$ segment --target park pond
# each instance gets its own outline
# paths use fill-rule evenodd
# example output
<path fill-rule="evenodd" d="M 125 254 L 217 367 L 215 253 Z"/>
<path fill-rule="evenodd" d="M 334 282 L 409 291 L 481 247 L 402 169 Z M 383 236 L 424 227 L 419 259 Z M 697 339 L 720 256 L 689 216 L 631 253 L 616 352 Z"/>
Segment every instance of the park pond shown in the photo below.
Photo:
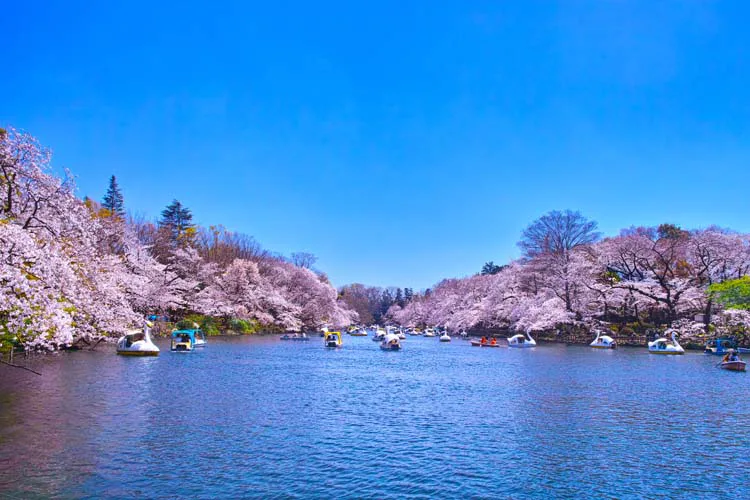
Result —
<path fill-rule="evenodd" d="M 0 366 L 0 498 L 403 498 L 695 497 L 744 498 L 750 462 L 748 427 L 750 375 L 716 369 L 718 358 L 695 353 L 678 356 L 654 356 L 641 347 L 602 351 L 584 347 L 545 343 L 534 349 L 476 349 L 463 340 L 440 344 L 435 338 L 408 337 L 401 352 L 384 352 L 368 337 L 345 337 L 342 349 L 325 349 L 317 336 L 306 342 L 281 342 L 275 337 L 210 338 L 207 348 L 191 353 L 172 353 L 162 339 L 160 356 L 152 358 L 120 358 L 109 348 L 36 358 L 28 363 L 43 376 Z"/>

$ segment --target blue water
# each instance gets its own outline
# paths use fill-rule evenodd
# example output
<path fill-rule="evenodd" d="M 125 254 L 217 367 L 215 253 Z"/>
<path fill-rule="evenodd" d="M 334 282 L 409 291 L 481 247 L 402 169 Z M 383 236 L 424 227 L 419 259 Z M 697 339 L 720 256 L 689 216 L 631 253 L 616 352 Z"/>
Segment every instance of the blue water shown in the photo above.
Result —
<path fill-rule="evenodd" d="M 746 484 L 750 470 L 750 374 L 727 372 L 715 367 L 716 358 L 698 354 L 670 357 L 648 355 L 643 348 L 606 351 L 546 344 L 531 350 L 474 348 L 459 339 L 444 345 L 433 338 L 409 337 L 402 352 L 382 352 L 370 338 L 345 337 L 342 350 L 327 350 L 317 337 L 306 343 L 282 342 L 274 338 L 212 338 L 203 352 L 180 354 L 164 351 L 157 359 L 120 358 L 111 351 L 70 353 L 32 361 L 43 377 L 0 366 L 0 498 L 449 498 L 464 497 L 487 498 L 676 498 L 747 498 Z"/>

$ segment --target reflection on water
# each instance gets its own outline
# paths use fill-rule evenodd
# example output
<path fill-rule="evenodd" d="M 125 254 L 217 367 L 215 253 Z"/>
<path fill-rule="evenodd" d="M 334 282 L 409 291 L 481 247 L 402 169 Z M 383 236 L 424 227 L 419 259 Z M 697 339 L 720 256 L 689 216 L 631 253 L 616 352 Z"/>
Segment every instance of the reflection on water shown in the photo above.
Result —
<path fill-rule="evenodd" d="M 0 371 L 0 497 L 140 498 L 317 497 L 544 497 L 735 496 L 749 468 L 747 421 L 750 410 L 748 375 L 718 370 L 715 358 L 697 354 L 674 357 L 649 356 L 643 349 L 599 350 L 551 345 L 525 350 L 473 348 L 459 340 L 446 345 L 429 338 L 408 338 L 402 352 L 383 352 L 369 338 L 346 338 L 343 350 L 328 350 L 316 339 L 306 343 L 281 342 L 273 338 L 212 339 L 206 350 L 187 354 L 164 352 L 157 358 L 119 358 L 111 352 L 73 353 L 34 361 L 42 377 L 5 368 Z"/>

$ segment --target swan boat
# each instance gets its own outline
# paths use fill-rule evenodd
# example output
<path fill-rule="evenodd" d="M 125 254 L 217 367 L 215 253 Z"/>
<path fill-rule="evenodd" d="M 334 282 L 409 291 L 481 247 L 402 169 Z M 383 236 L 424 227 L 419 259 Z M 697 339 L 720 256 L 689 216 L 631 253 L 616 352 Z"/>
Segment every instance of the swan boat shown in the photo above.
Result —
<path fill-rule="evenodd" d="M 341 347 L 343 344 L 341 333 L 337 331 L 330 331 L 325 333 L 324 343 L 325 347 L 334 348 Z"/>
<path fill-rule="evenodd" d="M 160 350 L 153 342 L 150 335 L 151 323 L 146 322 L 143 328 L 129 331 L 123 336 L 118 339 L 116 351 L 118 355 L 135 356 L 158 356 Z"/>
<path fill-rule="evenodd" d="M 350 336 L 362 336 L 366 337 L 368 334 L 365 328 L 363 327 L 359 327 L 361 328 L 355 328 L 354 330 L 350 330 L 349 333 Z"/>
<path fill-rule="evenodd" d="M 381 350 L 390 351 L 401 350 L 401 345 L 400 340 L 397 335 L 393 334 L 387 334 L 383 339 L 380 345 Z"/>
<path fill-rule="evenodd" d="M 514 348 L 532 348 L 537 346 L 536 342 L 531 336 L 529 332 L 524 333 L 526 334 L 517 334 L 507 339 L 509 347 Z"/>
<path fill-rule="evenodd" d="M 449 342 L 451 341 L 451 337 L 448 335 L 447 330 L 440 335 L 439 340 L 441 342 Z"/>
<path fill-rule="evenodd" d="M 617 345 L 616 341 L 611 337 L 607 335 L 602 335 L 602 332 L 597 330 L 597 335 L 593 342 L 589 343 L 591 347 L 599 349 L 616 349 Z"/>
<path fill-rule="evenodd" d="M 685 352 L 683 347 L 679 343 L 676 338 L 676 333 L 673 329 L 671 332 L 671 342 L 663 337 L 648 343 L 648 353 L 668 355 L 683 355 Z"/>
<path fill-rule="evenodd" d="M 430 327 L 427 327 L 424 332 L 423 336 L 426 337 L 436 337 L 434 329 Z"/>
<path fill-rule="evenodd" d="M 386 337 L 387 333 L 383 328 L 378 327 L 375 331 L 375 332 L 372 339 L 374 341 L 382 341 Z"/>

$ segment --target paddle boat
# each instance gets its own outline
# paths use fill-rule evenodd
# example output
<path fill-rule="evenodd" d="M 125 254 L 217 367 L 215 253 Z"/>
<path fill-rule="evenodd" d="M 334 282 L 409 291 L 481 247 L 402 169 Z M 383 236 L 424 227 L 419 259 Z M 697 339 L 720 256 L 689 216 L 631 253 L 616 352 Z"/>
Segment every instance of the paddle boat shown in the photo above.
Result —
<path fill-rule="evenodd" d="M 496 348 L 501 346 L 497 343 L 497 339 L 493 337 L 490 339 L 482 336 L 481 340 L 472 340 L 471 343 L 472 346 L 485 347 Z"/>
<path fill-rule="evenodd" d="M 381 350 L 389 351 L 400 350 L 401 348 L 400 340 L 397 335 L 393 334 L 387 334 L 383 339 L 380 345 Z"/>
<path fill-rule="evenodd" d="M 153 342 L 151 338 L 150 332 L 152 324 L 149 322 L 145 322 L 144 327 L 140 329 L 131 330 L 118 339 L 116 351 L 118 355 L 135 356 L 158 356 L 160 350 Z"/>
<path fill-rule="evenodd" d="M 602 331 L 596 330 L 597 335 L 593 342 L 589 343 L 591 347 L 599 349 L 616 349 L 617 345 L 616 341 L 611 337 L 607 335 L 602 335 Z"/>
<path fill-rule="evenodd" d="M 439 337 L 439 341 L 442 342 L 449 342 L 451 341 L 451 337 L 448 334 L 446 330 L 445 332 L 441 333 L 443 334 Z"/>
<path fill-rule="evenodd" d="M 737 344 L 735 340 L 731 338 L 718 338 L 716 339 L 709 340 L 706 344 L 704 351 L 706 354 L 721 355 L 723 356 L 732 350 L 737 350 Z"/>
<path fill-rule="evenodd" d="M 196 330 L 187 329 L 185 330 L 176 330 L 172 331 L 171 335 L 170 350 L 173 352 L 192 352 L 196 346 L 196 339 L 195 334 Z"/>
<path fill-rule="evenodd" d="M 328 331 L 324 339 L 324 343 L 326 347 L 333 348 L 341 347 L 343 344 L 341 333 L 337 331 Z"/>
<path fill-rule="evenodd" d="M 464 339 L 468 337 L 468 334 L 465 329 L 459 332 L 459 336 Z"/>
<path fill-rule="evenodd" d="M 742 360 L 738 354 L 734 349 L 730 349 L 725 355 L 722 360 L 719 364 L 720 368 L 732 371 L 739 371 L 743 372 L 746 371 L 746 363 Z"/>
<path fill-rule="evenodd" d="M 196 348 L 199 347 L 204 347 L 207 345 L 207 341 L 204 333 L 201 329 L 198 329 L 194 330 L 195 334 L 194 339 L 195 337 L 195 341 L 194 345 Z"/>
<path fill-rule="evenodd" d="M 349 334 L 351 336 L 365 336 L 365 338 L 368 334 L 365 328 L 364 327 L 360 327 L 350 331 Z"/>
<path fill-rule="evenodd" d="M 374 341 L 382 341 L 388 333 L 382 328 L 378 327 L 375 331 L 375 332 L 372 339 Z"/>
<path fill-rule="evenodd" d="M 507 339 L 509 347 L 516 348 L 532 348 L 537 346 L 536 342 L 531 336 L 528 331 L 524 334 L 517 334 Z"/>
<path fill-rule="evenodd" d="M 671 342 L 663 337 L 648 343 L 648 353 L 668 355 L 682 355 L 685 353 L 684 348 L 680 345 L 676 339 L 676 333 L 673 329 L 671 332 Z"/>
<path fill-rule="evenodd" d="M 206 347 L 207 341 L 204 332 L 200 328 L 200 324 L 193 322 L 193 328 L 189 329 L 183 329 L 186 331 L 193 331 L 193 347 Z"/>
<path fill-rule="evenodd" d="M 436 337 L 434 329 L 431 327 L 427 327 L 424 332 L 423 336 L 426 337 Z"/>

